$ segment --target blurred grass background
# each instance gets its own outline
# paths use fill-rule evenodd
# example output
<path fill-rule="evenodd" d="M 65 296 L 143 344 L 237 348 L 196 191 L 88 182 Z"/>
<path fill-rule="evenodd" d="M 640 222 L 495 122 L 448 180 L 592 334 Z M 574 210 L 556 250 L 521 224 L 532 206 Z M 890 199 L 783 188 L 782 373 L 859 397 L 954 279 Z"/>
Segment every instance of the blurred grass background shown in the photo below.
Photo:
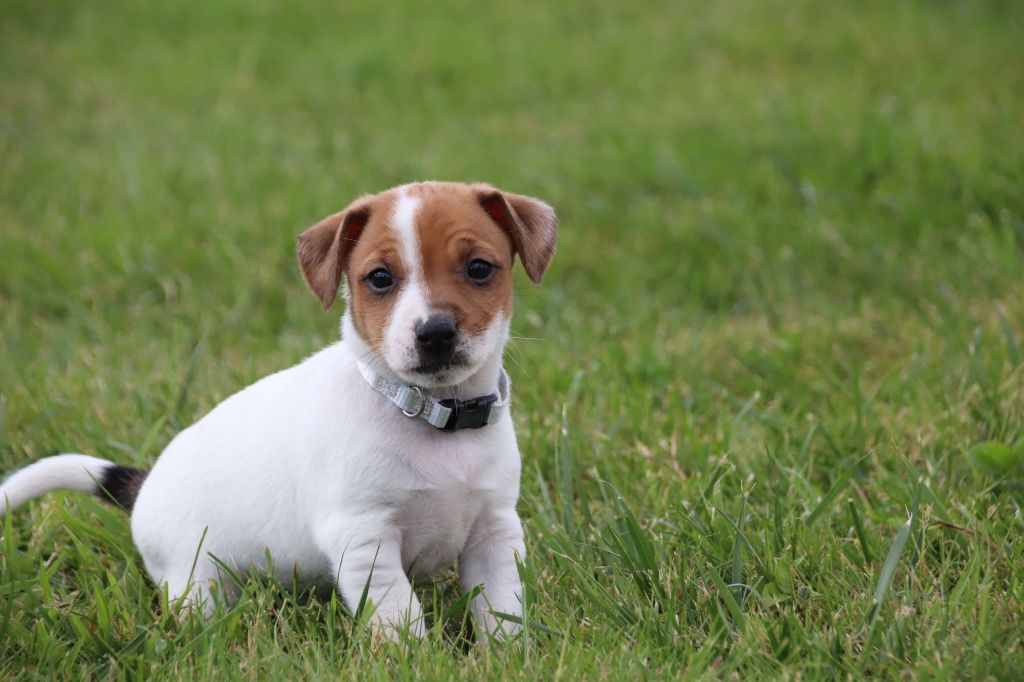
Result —
<path fill-rule="evenodd" d="M 68 496 L 39 501 L 7 520 L 0 570 L 0 677 L 276 676 L 745 677 L 895 676 L 1009 678 L 1019 675 L 1022 584 L 1021 466 L 987 473 L 964 455 L 979 440 L 1012 444 L 1023 436 L 1024 376 L 1024 11 L 1013 2 L 865 2 L 431 3 L 217 2 L 182 4 L 3 1 L 0 31 L 0 471 L 61 451 L 87 452 L 127 462 L 150 463 L 173 435 L 234 391 L 336 339 L 338 309 L 324 315 L 303 285 L 292 255 L 297 232 L 361 194 L 417 179 L 481 180 L 548 200 L 561 215 L 560 251 L 541 288 L 520 277 L 511 361 L 524 466 L 522 513 L 528 528 L 531 618 L 556 630 L 506 652 L 464 646 L 453 581 L 433 585 L 436 626 L 430 644 L 381 648 L 332 600 L 301 604 L 282 586 L 254 584 L 238 606 L 210 622 L 175 618 L 143 577 L 123 519 L 90 500 Z"/>

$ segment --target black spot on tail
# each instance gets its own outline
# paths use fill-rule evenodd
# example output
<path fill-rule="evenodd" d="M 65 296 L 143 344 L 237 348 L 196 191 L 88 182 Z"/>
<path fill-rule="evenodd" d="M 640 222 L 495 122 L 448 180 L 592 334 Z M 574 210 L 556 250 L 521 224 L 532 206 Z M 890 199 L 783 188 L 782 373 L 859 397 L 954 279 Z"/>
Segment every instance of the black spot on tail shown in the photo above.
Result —
<path fill-rule="evenodd" d="M 101 488 L 98 494 L 103 499 L 119 506 L 130 514 L 142 485 L 149 473 L 147 469 L 136 468 L 116 465 L 104 469 L 100 484 Z"/>

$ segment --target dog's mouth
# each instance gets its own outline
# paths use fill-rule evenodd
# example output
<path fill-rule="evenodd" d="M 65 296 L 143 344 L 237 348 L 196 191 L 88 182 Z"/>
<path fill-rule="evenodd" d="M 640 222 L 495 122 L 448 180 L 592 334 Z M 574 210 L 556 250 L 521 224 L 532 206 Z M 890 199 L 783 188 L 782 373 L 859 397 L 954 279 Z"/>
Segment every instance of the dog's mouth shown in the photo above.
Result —
<path fill-rule="evenodd" d="M 421 360 L 420 364 L 401 373 L 411 383 L 427 388 L 439 388 L 457 384 L 466 379 L 466 375 L 472 373 L 473 369 L 469 357 L 465 354 L 460 352 L 443 359 L 427 359 Z"/>
<path fill-rule="evenodd" d="M 428 359 L 422 360 L 420 364 L 409 370 L 409 373 L 423 375 L 436 375 L 466 368 L 469 364 L 469 360 L 465 353 L 458 352 L 444 359 Z"/>

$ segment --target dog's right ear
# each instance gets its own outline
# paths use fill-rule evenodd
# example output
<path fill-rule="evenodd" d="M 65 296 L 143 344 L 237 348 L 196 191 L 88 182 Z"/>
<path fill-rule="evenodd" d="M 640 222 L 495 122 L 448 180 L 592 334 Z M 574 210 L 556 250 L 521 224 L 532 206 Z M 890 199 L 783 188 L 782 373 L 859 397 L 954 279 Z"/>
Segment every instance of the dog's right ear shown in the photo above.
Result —
<path fill-rule="evenodd" d="M 306 282 L 326 310 L 330 307 L 337 296 L 343 272 L 346 268 L 349 254 L 369 221 L 372 196 L 359 198 L 343 211 L 329 216 L 302 232 L 297 239 L 296 252 L 299 264 Z"/>

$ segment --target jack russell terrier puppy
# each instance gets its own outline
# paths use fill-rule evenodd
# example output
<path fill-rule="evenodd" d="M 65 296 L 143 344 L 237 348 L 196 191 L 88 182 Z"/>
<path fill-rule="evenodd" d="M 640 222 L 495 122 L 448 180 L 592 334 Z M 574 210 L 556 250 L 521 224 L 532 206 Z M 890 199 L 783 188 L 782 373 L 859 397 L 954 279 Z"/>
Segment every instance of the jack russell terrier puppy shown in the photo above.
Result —
<path fill-rule="evenodd" d="M 252 567 L 304 585 L 333 584 L 353 611 L 367 588 L 375 624 L 393 639 L 403 628 L 419 637 L 425 633 L 421 607 L 410 582 L 458 560 L 462 590 L 483 586 L 470 607 L 478 637 L 516 634 L 521 625 L 494 613 L 522 617 L 522 587 L 516 563 L 525 556 L 523 532 L 516 510 L 520 476 L 520 456 L 509 410 L 510 383 L 501 363 L 512 311 L 512 266 L 516 253 L 531 280 L 539 282 L 555 250 L 557 222 L 554 211 L 544 202 L 479 184 L 423 182 L 363 197 L 301 233 L 296 252 L 305 280 L 326 310 L 333 304 L 345 273 L 342 339 L 294 367 L 268 376 L 230 397 L 171 441 L 151 470 L 131 468 L 86 455 L 67 454 L 46 458 L 12 474 L 0 486 L 0 514 L 36 496 L 60 489 L 94 493 L 131 511 L 131 533 L 151 578 L 175 597 L 209 611 L 214 580 L 230 602 L 238 588 L 219 574 L 219 562 L 245 574 Z"/>

